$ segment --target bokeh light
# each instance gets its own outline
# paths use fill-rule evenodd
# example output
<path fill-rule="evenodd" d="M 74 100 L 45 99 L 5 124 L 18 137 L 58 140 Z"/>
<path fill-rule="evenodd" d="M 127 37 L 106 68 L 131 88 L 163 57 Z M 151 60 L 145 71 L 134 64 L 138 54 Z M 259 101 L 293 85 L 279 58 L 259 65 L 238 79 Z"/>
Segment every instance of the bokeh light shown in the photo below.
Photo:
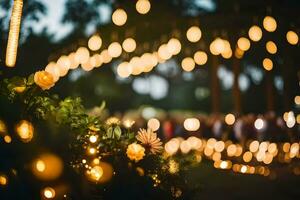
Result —
<path fill-rule="evenodd" d="M 187 31 L 186 36 L 189 41 L 194 43 L 199 41 L 201 39 L 202 33 L 199 27 L 195 26 L 190 27 Z"/>
<path fill-rule="evenodd" d="M 187 118 L 186 120 L 185 118 L 184 125 L 183 123 L 185 129 L 188 131 L 197 131 L 200 127 L 200 121 L 196 118 Z"/>
<path fill-rule="evenodd" d="M 120 26 L 124 25 L 126 23 L 127 19 L 127 13 L 122 9 L 118 9 L 114 11 L 112 15 L 112 20 L 115 25 Z"/>
<path fill-rule="evenodd" d="M 266 31 L 270 32 L 274 32 L 275 31 L 277 27 L 277 23 L 275 19 L 274 18 L 270 16 L 266 16 L 263 20 L 263 27 L 264 27 Z"/>
<path fill-rule="evenodd" d="M 182 60 L 181 65 L 183 70 L 188 72 L 192 71 L 195 67 L 195 63 L 193 58 L 189 57 L 187 57 Z"/>
<path fill-rule="evenodd" d="M 136 3 L 136 9 L 138 13 L 142 14 L 146 14 L 150 11 L 151 5 L 150 1 L 148 0 L 138 0 Z"/>
<path fill-rule="evenodd" d="M 257 42 L 260 40 L 261 40 L 262 36 L 262 31 L 260 27 L 255 25 L 253 26 L 249 29 L 248 34 L 249 37 L 252 41 Z"/>

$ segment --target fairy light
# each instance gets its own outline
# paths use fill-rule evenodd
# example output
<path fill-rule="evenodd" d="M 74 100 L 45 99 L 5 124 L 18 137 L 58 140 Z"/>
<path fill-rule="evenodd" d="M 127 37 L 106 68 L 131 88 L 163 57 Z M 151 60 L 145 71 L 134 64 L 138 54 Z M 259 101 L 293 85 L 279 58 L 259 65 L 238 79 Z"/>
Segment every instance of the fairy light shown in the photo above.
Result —
<path fill-rule="evenodd" d="M 297 45 L 299 40 L 299 38 L 296 32 L 292 31 L 288 31 L 286 35 L 286 38 L 288 42 L 292 45 Z"/>
<path fill-rule="evenodd" d="M 10 24 L 10 28 L 9 32 L 7 48 L 6 53 L 6 65 L 9 67 L 14 67 L 16 63 L 17 51 L 18 46 L 19 36 L 21 21 L 22 14 L 23 0 L 14 0 L 14 4 L 13 6 Z"/>
<path fill-rule="evenodd" d="M 90 50 L 95 51 L 99 50 L 100 49 L 102 44 L 102 40 L 99 35 L 93 35 L 88 41 L 88 46 Z"/>
<path fill-rule="evenodd" d="M 199 41 L 201 39 L 202 33 L 199 27 L 195 26 L 193 26 L 189 28 L 186 33 L 186 36 L 189 41 L 194 43 Z"/>
<path fill-rule="evenodd" d="M 188 131 L 197 131 L 200 127 L 200 121 L 196 118 L 187 118 L 186 120 L 185 118 L 184 125 L 183 123 L 185 129 Z"/>
<path fill-rule="evenodd" d="M 46 199 L 53 199 L 55 196 L 55 190 L 54 189 L 50 187 L 46 187 L 45 189 L 44 187 L 43 194 Z"/>
<path fill-rule="evenodd" d="M 273 69 L 273 63 L 271 59 L 267 58 L 266 57 L 263 61 L 263 66 L 265 70 L 270 71 Z"/>
<path fill-rule="evenodd" d="M 262 32 L 261 28 L 255 25 L 251 27 L 248 32 L 249 37 L 252 41 L 257 42 L 260 40 L 261 40 L 262 36 Z"/>
<path fill-rule="evenodd" d="M 192 71 L 195 67 L 195 63 L 194 59 L 190 57 L 187 57 L 183 59 L 181 63 L 182 68 L 183 70 L 188 72 Z"/>
<path fill-rule="evenodd" d="M 275 19 L 274 18 L 270 16 L 266 16 L 263 21 L 263 25 L 266 31 L 270 32 L 274 32 L 275 31 L 277 27 L 277 23 Z"/>
<path fill-rule="evenodd" d="M 114 58 L 119 57 L 122 53 L 122 47 L 118 42 L 114 42 L 110 44 L 108 48 L 108 52 L 110 56 Z"/>
<path fill-rule="evenodd" d="M 160 124 L 159 120 L 155 118 L 151 118 L 151 120 L 150 118 L 147 124 L 148 128 L 152 130 L 152 131 L 156 131 L 160 128 Z"/>
<path fill-rule="evenodd" d="M 136 4 L 136 9 L 138 13 L 142 14 L 146 14 L 150 11 L 151 5 L 149 1 L 150 0 L 138 0 Z"/>
<path fill-rule="evenodd" d="M 277 48 L 276 44 L 272 41 L 268 41 L 266 44 L 266 48 L 269 53 L 272 54 L 276 54 L 277 50 Z"/>
<path fill-rule="evenodd" d="M 115 25 L 120 26 L 124 25 L 126 23 L 127 19 L 127 13 L 122 9 L 118 9 L 114 11 L 112 15 L 112 20 Z"/>
<path fill-rule="evenodd" d="M 250 46 L 250 42 L 249 39 L 245 38 L 246 37 L 243 37 L 239 38 L 239 39 L 237 43 L 238 47 L 242 50 L 245 51 L 249 50 Z"/>
<path fill-rule="evenodd" d="M 124 40 L 122 44 L 122 46 L 125 52 L 131 53 L 132 52 L 136 49 L 136 41 L 132 38 L 128 38 Z"/>
<path fill-rule="evenodd" d="M 194 55 L 194 60 L 197 65 L 203 65 L 207 62 L 208 58 L 207 54 L 203 51 L 197 51 Z"/>

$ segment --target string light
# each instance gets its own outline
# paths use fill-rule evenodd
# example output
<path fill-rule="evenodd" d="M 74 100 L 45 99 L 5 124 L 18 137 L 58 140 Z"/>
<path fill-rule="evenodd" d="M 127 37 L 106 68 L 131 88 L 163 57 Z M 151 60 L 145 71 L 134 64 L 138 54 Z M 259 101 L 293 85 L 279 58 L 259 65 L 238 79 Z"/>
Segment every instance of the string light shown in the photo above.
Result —
<path fill-rule="evenodd" d="M 260 40 L 261 40 L 262 36 L 262 32 L 261 28 L 255 25 L 251 27 L 248 32 L 249 37 L 252 41 L 257 42 Z"/>
<path fill-rule="evenodd" d="M 114 11 L 112 15 L 112 20 L 115 25 L 120 26 L 124 25 L 125 24 L 127 20 L 127 16 L 126 12 L 122 9 L 118 9 Z"/>
<path fill-rule="evenodd" d="M 203 65 L 207 62 L 208 58 L 207 54 L 203 51 L 197 51 L 194 55 L 194 60 L 197 65 Z"/>
<path fill-rule="evenodd" d="M 232 114 L 230 113 L 225 116 L 225 120 L 226 124 L 231 125 L 233 125 L 235 122 L 235 116 Z"/>
<path fill-rule="evenodd" d="M 159 120 L 155 118 L 150 118 L 152 119 L 149 119 L 147 124 L 148 128 L 152 130 L 152 131 L 156 131 L 160 128 L 160 124 Z"/>
<path fill-rule="evenodd" d="M 8 181 L 7 176 L 3 174 L 0 174 L 0 185 L 4 186 L 7 185 Z"/>
<path fill-rule="evenodd" d="M 277 48 L 276 44 L 272 41 L 268 41 L 266 44 L 266 48 L 269 53 L 272 54 L 276 54 L 277 50 Z"/>
<path fill-rule="evenodd" d="M 50 187 L 47 187 L 43 189 L 43 194 L 46 199 L 51 199 L 55 198 L 55 194 L 56 196 L 55 191 L 54 189 Z"/>
<path fill-rule="evenodd" d="M 99 50 L 100 49 L 102 44 L 102 40 L 99 35 L 93 35 L 88 41 L 88 46 L 90 50 L 95 51 Z"/>
<path fill-rule="evenodd" d="M 136 43 L 134 39 L 132 38 L 128 38 L 124 40 L 122 44 L 122 46 L 125 52 L 131 53 L 132 52 L 136 49 Z"/>
<path fill-rule="evenodd" d="M 57 62 L 57 66 L 59 70 L 60 76 L 61 77 L 65 76 L 68 72 L 70 68 L 71 64 L 71 63 L 67 56 L 65 55 L 64 55 L 60 57 Z"/>
<path fill-rule="evenodd" d="M 33 125 L 29 122 L 25 120 L 22 120 L 16 127 L 16 131 L 20 138 L 23 142 L 27 142 L 31 141 L 33 137 L 34 131 Z"/>
<path fill-rule="evenodd" d="M 167 44 L 163 44 L 159 47 L 158 52 L 159 57 L 165 60 L 167 60 L 171 58 L 172 57 L 172 53 L 168 50 Z"/>
<path fill-rule="evenodd" d="M 136 9 L 138 13 L 142 14 L 146 14 L 150 11 L 151 5 L 149 1 L 150 0 L 138 0 L 136 4 Z"/>
<path fill-rule="evenodd" d="M 90 55 L 90 54 L 87 48 L 85 47 L 79 47 L 76 52 L 75 58 L 77 62 L 81 64 L 86 63 L 88 62 Z"/>
<path fill-rule="evenodd" d="M 286 38 L 288 42 L 292 45 L 297 45 L 299 40 L 299 38 L 296 32 L 292 31 L 288 31 L 286 35 Z"/>
<path fill-rule="evenodd" d="M 201 39 L 202 33 L 199 27 L 195 26 L 190 27 L 187 31 L 186 36 L 189 41 L 194 43 L 199 41 Z"/>
<path fill-rule="evenodd" d="M 186 120 L 185 118 L 184 125 L 183 123 L 185 129 L 188 131 L 197 131 L 200 127 L 200 121 L 196 118 L 187 118 Z"/>
<path fill-rule="evenodd" d="M 242 51 L 246 51 L 249 50 L 250 46 L 250 42 L 249 39 L 245 38 L 246 37 L 241 37 L 240 39 L 239 37 L 237 44 L 240 50 L 241 49 Z"/>
<path fill-rule="evenodd" d="M 270 16 L 266 16 L 263 20 L 263 25 L 266 31 L 270 32 L 274 32 L 275 31 L 277 27 L 277 23 L 275 19 L 274 18 Z"/>
<path fill-rule="evenodd" d="M 111 57 L 115 58 L 120 56 L 122 52 L 122 48 L 120 44 L 118 42 L 114 42 L 110 44 L 108 48 L 108 52 Z"/>
<path fill-rule="evenodd" d="M 179 40 L 175 38 L 171 38 L 168 42 L 167 44 L 167 48 L 170 53 L 174 55 L 176 55 L 180 53 L 181 49 L 181 44 Z"/>
<path fill-rule="evenodd" d="M 132 65 L 131 67 L 130 63 L 126 62 L 123 62 L 119 64 L 117 68 L 117 73 L 120 77 L 125 78 L 129 77 L 132 72 Z"/>
<path fill-rule="evenodd" d="M 17 51 L 19 39 L 19 35 L 21 22 L 22 12 L 23 4 L 23 0 L 14 0 L 14 4 L 12 10 L 11 18 L 10 23 L 10 27 L 9 32 L 8 41 L 6 53 L 6 65 L 9 67 L 14 67 L 16 63 Z"/>
<path fill-rule="evenodd" d="M 4 141 L 7 143 L 11 143 L 12 140 L 10 136 L 9 135 L 5 135 L 4 137 Z"/>
<path fill-rule="evenodd" d="M 270 71 L 273 69 L 273 63 L 271 59 L 267 58 L 266 57 L 263 61 L 263 66 L 265 70 Z"/>
<path fill-rule="evenodd" d="M 181 63 L 182 68 L 183 70 L 188 72 L 192 71 L 195 67 L 195 63 L 193 59 L 194 58 L 188 57 L 187 57 L 183 59 Z"/>

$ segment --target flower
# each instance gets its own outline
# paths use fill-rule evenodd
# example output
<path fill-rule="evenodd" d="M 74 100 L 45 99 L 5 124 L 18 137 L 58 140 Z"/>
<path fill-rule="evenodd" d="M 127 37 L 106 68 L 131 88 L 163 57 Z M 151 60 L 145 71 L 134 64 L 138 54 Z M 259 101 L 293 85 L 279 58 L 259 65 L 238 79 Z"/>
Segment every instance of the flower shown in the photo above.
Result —
<path fill-rule="evenodd" d="M 53 77 L 49 72 L 43 71 L 39 71 L 35 73 L 34 78 L 34 82 L 44 90 L 51 89 L 49 88 L 53 87 L 55 82 Z"/>
<path fill-rule="evenodd" d="M 161 152 L 163 148 L 162 147 L 162 143 L 158 137 L 157 138 L 157 134 L 150 129 L 146 130 L 144 129 L 140 129 L 137 136 L 136 135 L 136 139 L 142 143 L 150 148 L 150 152 L 154 154 Z"/>
<path fill-rule="evenodd" d="M 128 145 L 127 150 L 127 157 L 131 160 L 135 160 L 135 162 L 137 162 L 142 159 L 145 155 L 145 148 L 139 144 L 135 143 L 131 143 L 133 144 Z"/>
<path fill-rule="evenodd" d="M 119 125 L 120 124 L 120 120 L 116 117 L 111 117 L 107 119 L 105 123 L 110 126 L 115 125 Z"/>

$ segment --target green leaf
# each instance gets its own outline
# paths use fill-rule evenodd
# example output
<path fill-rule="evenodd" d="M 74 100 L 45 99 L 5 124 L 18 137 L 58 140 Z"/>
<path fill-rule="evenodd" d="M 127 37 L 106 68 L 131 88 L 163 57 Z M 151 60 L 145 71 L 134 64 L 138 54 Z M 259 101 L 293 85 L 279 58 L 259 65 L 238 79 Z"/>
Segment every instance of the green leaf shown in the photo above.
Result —
<path fill-rule="evenodd" d="M 120 139 L 122 131 L 120 127 L 118 126 L 117 125 L 114 129 L 114 136 L 118 139 Z"/>

